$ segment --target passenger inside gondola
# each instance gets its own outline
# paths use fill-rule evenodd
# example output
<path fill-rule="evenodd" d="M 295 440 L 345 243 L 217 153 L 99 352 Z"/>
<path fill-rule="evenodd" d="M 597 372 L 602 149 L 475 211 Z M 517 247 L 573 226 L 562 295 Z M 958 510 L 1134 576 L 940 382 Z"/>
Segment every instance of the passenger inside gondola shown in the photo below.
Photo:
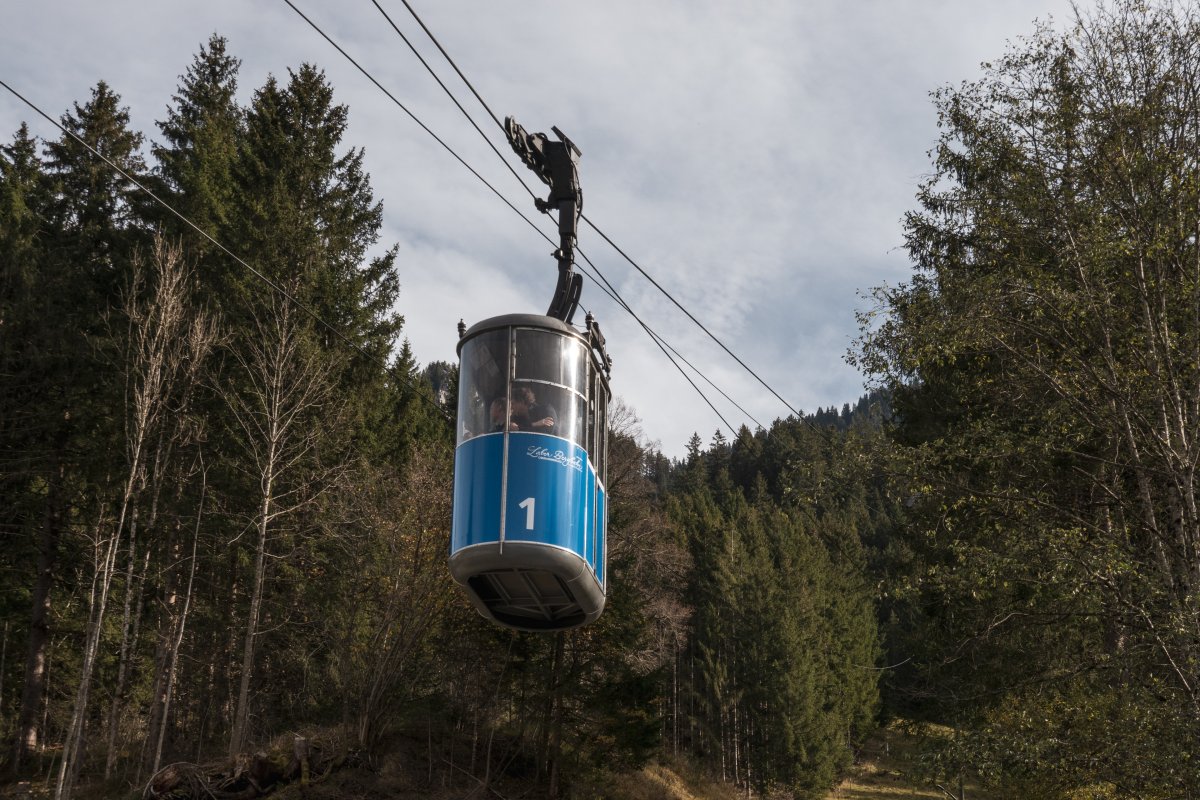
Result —
<path fill-rule="evenodd" d="M 554 434 L 557 426 L 558 416 L 554 407 L 548 404 L 538 404 L 532 389 L 526 386 L 514 386 L 510 397 L 512 413 L 511 421 L 513 430 Z"/>
<path fill-rule="evenodd" d="M 513 423 L 506 420 L 506 399 L 503 395 L 493 399 L 490 405 L 490 432 L 501 432 L 508 428 L 513 430 L 517 429 Z"/>

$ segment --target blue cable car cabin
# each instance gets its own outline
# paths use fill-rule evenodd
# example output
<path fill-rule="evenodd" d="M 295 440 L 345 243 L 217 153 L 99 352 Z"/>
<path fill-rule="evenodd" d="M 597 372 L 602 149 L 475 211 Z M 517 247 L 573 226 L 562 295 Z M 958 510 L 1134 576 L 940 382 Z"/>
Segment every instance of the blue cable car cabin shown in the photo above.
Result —
<path fill-rule="evenodd" d="M 603 610 L 606 594 L 606 507 L 605 472 L 609 391 L 603 338 L 590 318 L 585 333 L 556 317 L 514 313 L 481 321 L 462 334 L 458 347 L 460 366 L 450 571 L 482 615 L 502 625 L 523 630 L 550 631 L 575 627 L 595 620 Z"/>

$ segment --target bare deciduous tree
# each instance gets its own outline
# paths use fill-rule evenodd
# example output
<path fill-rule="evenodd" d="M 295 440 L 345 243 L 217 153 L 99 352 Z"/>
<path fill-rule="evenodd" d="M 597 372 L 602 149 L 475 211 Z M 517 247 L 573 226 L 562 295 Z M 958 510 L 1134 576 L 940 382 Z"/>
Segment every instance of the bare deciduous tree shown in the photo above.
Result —
<path fill-rule="evenodd" d="M 392 474 L 376 474 L 355 492 L 368 542 L 354 567 L 367 585 L 379 587 L 360 607 L 368 627 L 368 638 L 362 642 L 347 642 L 342 649 L 348 654 L 355 685 L 356 731 L 360 744 L 370 747 L 397 715 L 410 688 L 420 649 L 437 625 L 453 595 L 445 568 L 445 544 L 449 535 L 451 498 L 445 487 L 451 478 L 451 462 L 445 447 L 431 446 L 415 451 L 402 479 Z"/>
<path fill-rule="evenodd" d="M 136 257 L 123 311 L 127 325 L 122 363 L 126 388 L 125 419 L 125 472 L 111 528 L 106 531 L 97 530 L 94 550 L 93 579 L 80 675 L 71 721 L 64 742 L 55 795 L 60 800 L 70 797 L 83 756 L 87 715 L 92 679 L 102 639 L 109 595 L 116 570 L 116 563 L 138 495 L 145 489 L 147 447 L 157 433 L 177 384 L 187 365 L 204 357 L 192 347 L 206 348 L 211 339 L 202 333 L 209 324 L 194 312 L 189 300 L 188 271 L 183 263 L 181 249 L 157 237 L 150 258 Z"/>
<path fill-rule="evenodd" d="M 237 426 L 257 487 L 257 505 L 252 522 L 255 535 L 253 573 L 250 585 L 250 603 L 244 627 L 239 685 L 228 751 L 234 756 L 244 748 L 248 737 L 250 696 L 268 562 L 274 555 L 269 546 L 278 521 L 309 504 L 331 487 L 340 466 L 321 466 L 315 455 L 325 431 L 320 415 L 331 394 L 330 369 L 295 318 L 295 313 L 286 302 L 274 301 L 266 314 L 254 318 L 254 340 L 241 342 L 234 352 L 242 385 L 225 387 L 223 394 Z"/>

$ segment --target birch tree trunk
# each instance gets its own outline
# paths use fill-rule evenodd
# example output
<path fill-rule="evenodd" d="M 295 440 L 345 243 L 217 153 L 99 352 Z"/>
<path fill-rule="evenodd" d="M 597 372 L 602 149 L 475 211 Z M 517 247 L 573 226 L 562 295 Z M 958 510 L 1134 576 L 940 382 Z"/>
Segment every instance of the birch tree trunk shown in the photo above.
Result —
<path fill-rule="evenodd" d="M 323 434 L 317 415 L 329 395 L 328 368 L 307 341 L 288 304 L 275 301 L 267 319 L 255 318 L 255 341 L 245 342 L 244 351 L 235 353 L 245 384 L 241 387 L 226 387 L 225 398 L 243 436 L 243 445 L 254 466 L 259 489 L 254 518 L 255 539 L 253 575 L 249 587 L 250 603 L 242 636 L 239 687 L 235 703 L 228 750 L 231 756 L 241 752 L 247 743 L 256 652 L 273 527 L 272 523 L 311 502 L 330 485 L 331 475 L 318 469 L 310 459 Z"/>
<path fill-rule="evenodd" d="M 193 587 L 196 570 L 200 525 L 203 513 L 203 505 L 207 488 L 207 470 L 202 467 L 202 481 L 199 506 L 197 510 L 196 527 L 193 538 L 187 587 L 184 598 L 184 604 L 178 620 L 177 630 L 171 644 L 166 679 L 165 695 L 162 702 L 161 720 L 158 726 L 151 774 L 157 773 L 161 764 L 163 746 L 167 724 L 170 718 L 170 710 L 176 678 L 179 653 L 182 644 L 193 593 Z"/>
<path fill-rule="evenodd" d="M 131 651 L 137 638 L 137 624 L 134 619 L 135 615 L 140 616 L 140 596 L 135 601 L 135 596 L 140 595 L 141 578 L 135 574 L 138 538 L 138 509 L 135 504 L 131 518 L 127 563 L 125 574 L 125 595 L 121 628 L 122 632 L 118 664 L 118 673 L 109 712 L 104 780 L 109 780 L 117 758 L 117 744 L 122 708 L 122 697 L 125 691 Z M 149 558 L 148 548 L 143 556 Z"/>
<path fill-rule="evenodd" d="M 196 474 L 200 475 L 199 497 L 195 513 L 196 519 L 188 581 L 188 592 L 182 613 L 178 612 L 179 567 L 184 561 L 182 540 L 183 518 L 179 513 L 168 529 L 167 539 L 162 548 L 166 562 L 161 604 L 163 611 L 159 619 L 154 671 L 146 737 L 136 775 L 136 782 L 140 784 L 145 768 L 153 765 L 156 771 L 168 718 L 184 624 L 190 606 L 192 581 L 196 571 L 199 528 L 207 492 L 207 472 L 202 449 L 197 445 L 193 462 L 186 468 L 176 458 L 177 453 L 203 439 L 203 422 L 192 413 L 192 398 L 206 371 L 207 358 L 219 338 L 217 323 L 206 314 L 196 313 L 189 332 L 188 359 L 171 430 L 160 431 L 151 481 L 150 528 L 156 528 L 160 499 L 166 484 L 174 487 L 173 500 L 177 509 L 181 507 L 186 490 Z M 202 731 L 196 738 L 203 741 Z"/>
<path fill-rule="evenodd" d="M 139 486 L 144 485 L 144 451 L 160 420 L 183 361 L 187 358 L 188 322 L 187 272 L 182 262 L 180 249 L 167 245 L 161 238 L 156 240 L 149 266 L 143 259 L 135 258 L 124 310 L 128 323 L 125 369 L 127 392 L 126 445 L 127 471 L 117 506 L 114 525 L 107 539 L 97 540 L 98 552 L 79 682 L 67 735 L 64 740 L 62 758 L 55 790 L 55 800 L 70 798 L 82 762 L 91 685 L 103 633 L 105 616 L 120 547 Z"/>
<path fill-rule="evenodd" d="M 278 430 L 272 426 L 262 473 L 262 492 L 259 511 L 255 555 L 254 574 L 251 586 L 250 609 L 247 618 L 243 644 L 239 690 L 229 748 L 229 756 L 236 756 L 244 748 L 249 711 L 249 695 L 254 663 L 255 643 L 261 610 L 267 550 L 268 523 L 270 519 L 275 475 L 278 464 L 277 440 Z"/>

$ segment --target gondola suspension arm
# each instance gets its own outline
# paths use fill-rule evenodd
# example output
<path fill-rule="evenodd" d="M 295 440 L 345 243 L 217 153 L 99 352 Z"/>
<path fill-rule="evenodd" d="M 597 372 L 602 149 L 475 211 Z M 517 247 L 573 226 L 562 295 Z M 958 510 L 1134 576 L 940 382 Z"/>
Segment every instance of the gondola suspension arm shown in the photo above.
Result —
<path fill-rule="evenodd" d="M 543 133 L 530 134 L 511 117 L 506 117 L 504 127 L 510 144 L 523 161 L 550 189 L 549 197 L 545 201 L 535 197 L 535 204 L 539 211 L 557 210 L 560 239 L 560 246 L 553 254 L 557 260 L 559 272 L 555 293 L 546 315 L 570 324 L 579 302 L 583 276 L 573 271 L 574 251 L 577 240 L 578 221 L 582 210 L 582 196 L 577 166 L 581 152 L 556 126 L 550 128 L 559 140 L 553 141 Z"/>

